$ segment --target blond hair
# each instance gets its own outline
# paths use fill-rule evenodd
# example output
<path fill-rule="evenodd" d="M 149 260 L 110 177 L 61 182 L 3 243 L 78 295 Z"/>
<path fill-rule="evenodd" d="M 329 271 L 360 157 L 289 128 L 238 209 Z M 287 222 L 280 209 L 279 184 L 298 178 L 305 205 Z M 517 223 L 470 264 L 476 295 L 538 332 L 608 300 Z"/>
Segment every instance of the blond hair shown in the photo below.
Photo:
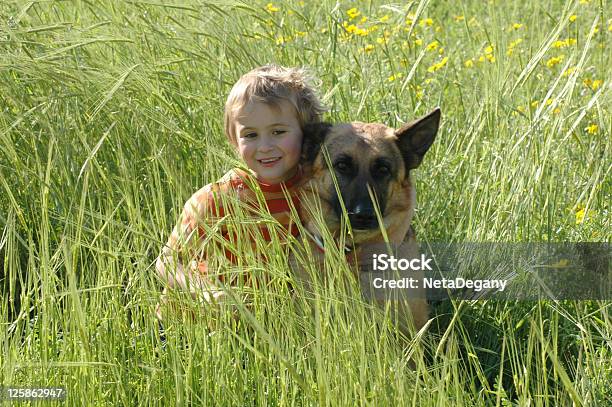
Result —
<path fill-rule="evenodd" d="M 294 108 L 300 125 L 302 129 L 306 123 L 317 122 L 321 121 L 321 115 L 326 110 L 319 100 L 314 90 L 310 85 L 312 79 L 303 68 L 290 68 L 274 65 L 266 65 L 255 69 L 243 75 L 234 85 L 229 94 L 225 105 L 224 118 L 225 133 L 231 144 L 237 145 L 234 123 L 236 113 L 251 101 L 261 102 L 277 107 L 281 101 L 289 101 Z"/>

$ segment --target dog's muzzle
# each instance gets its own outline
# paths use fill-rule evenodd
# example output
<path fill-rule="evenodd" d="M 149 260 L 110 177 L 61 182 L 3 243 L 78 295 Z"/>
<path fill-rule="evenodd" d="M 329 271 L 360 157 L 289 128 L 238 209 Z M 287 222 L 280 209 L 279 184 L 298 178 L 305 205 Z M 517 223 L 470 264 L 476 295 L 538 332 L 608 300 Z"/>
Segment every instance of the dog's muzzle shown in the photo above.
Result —
<path fill-rule="evenodd" d="M 357 230 L 370 230 L 378 228 L 378 224 L 376 214 L 374 208 L 359 204 L 350 210 L 347 211 L 348 217 L 351 224 L 352 229 Z"/>

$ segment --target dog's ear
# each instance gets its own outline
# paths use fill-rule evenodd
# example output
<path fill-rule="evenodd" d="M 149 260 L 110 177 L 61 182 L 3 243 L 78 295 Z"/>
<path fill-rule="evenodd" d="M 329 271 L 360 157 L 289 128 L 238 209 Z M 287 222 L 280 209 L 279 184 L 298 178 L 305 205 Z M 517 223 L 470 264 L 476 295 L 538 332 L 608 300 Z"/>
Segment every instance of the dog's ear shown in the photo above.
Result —
<path fill-rule="evenodd" d="M 306 124 L 303 130 L 302 148 L 301 159 L 303 164 L 312 164 L 317 156 L 328 133 L 332 126 L 332 124 L 324 122 L 319 122 L 317 123 L 312 123 Z"/>
<path fill-rule="evenodd" d="M 425 154 L 434 142 L 438 130 L 441 113 L 440 109 L 436 108 L 427 115 L 419 119 L 413 121 L 403 126 L 395 132 L 398 139 L 397 144 L 402 154 L 407 170 L 417 168 L 420 164 Z"/>

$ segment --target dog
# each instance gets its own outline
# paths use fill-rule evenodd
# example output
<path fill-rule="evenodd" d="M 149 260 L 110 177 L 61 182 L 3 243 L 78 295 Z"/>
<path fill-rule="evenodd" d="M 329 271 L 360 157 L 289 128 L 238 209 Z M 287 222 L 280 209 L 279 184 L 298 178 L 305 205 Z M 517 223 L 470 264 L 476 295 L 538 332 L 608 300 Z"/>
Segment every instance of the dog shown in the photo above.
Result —
<path fill-rule="evenodd" d="M 300 218 L 308 236 L 306 239 L 322 262 L 324 248 L 316 212 L 320 211 L 326 226 L 333 237 L 338 238 L 347 217 L 352 231 L 352 244 L 345 248 L 348 257 L 357 262 L 357 266 L 367 263 L 372 257 L 371 247 L 379 247 L 386 241 L 379 223 L 380 219 L 389 243 L 401 246 L 402 252 L 398 255 L 403 258 L 415 258 L 418 254 L 418 245 L 411 225 L 416 203 L 416 193 L 411 178 L 411 171 L 417 168 L 434 141 L 438 130 L 441 114 L 441 109 L 437 108 L 430 113 L 395 130 L 382 124 L 356 122 L 345 124 L 316 123 L 305 126 L 302 150 L 302 166 L 304 173 L 304 180 L 301 186 L 301 198 Z M 428 321 L 428 308 L 423 288 L 411 291 L 407 302 L 392 301 L 394 320 L 403 331 L 412 323 L 418 330 Z M 298 279 L 309 289 L 312 283 L 310 275 L 292 259 L 290 263 Z M 387 307 L 386 301 L 378 299 L 376 304 Z M 304 208 L 318 208 L 314 211 Z"/>

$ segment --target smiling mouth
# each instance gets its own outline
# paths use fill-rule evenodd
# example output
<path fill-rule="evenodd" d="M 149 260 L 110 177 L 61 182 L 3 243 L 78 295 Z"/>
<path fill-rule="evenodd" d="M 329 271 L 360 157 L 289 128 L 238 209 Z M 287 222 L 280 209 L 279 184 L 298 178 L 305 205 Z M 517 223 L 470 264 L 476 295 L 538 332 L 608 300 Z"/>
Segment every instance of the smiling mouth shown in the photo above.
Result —
<path fill-rule="evenodd" d="M 274 158 L 269 158 L 257 160 L 260 164 L 265 165 L 269 165 L 273 164 L 277 162 L 282 158 L 280 157 L 272 157 Z"/>

